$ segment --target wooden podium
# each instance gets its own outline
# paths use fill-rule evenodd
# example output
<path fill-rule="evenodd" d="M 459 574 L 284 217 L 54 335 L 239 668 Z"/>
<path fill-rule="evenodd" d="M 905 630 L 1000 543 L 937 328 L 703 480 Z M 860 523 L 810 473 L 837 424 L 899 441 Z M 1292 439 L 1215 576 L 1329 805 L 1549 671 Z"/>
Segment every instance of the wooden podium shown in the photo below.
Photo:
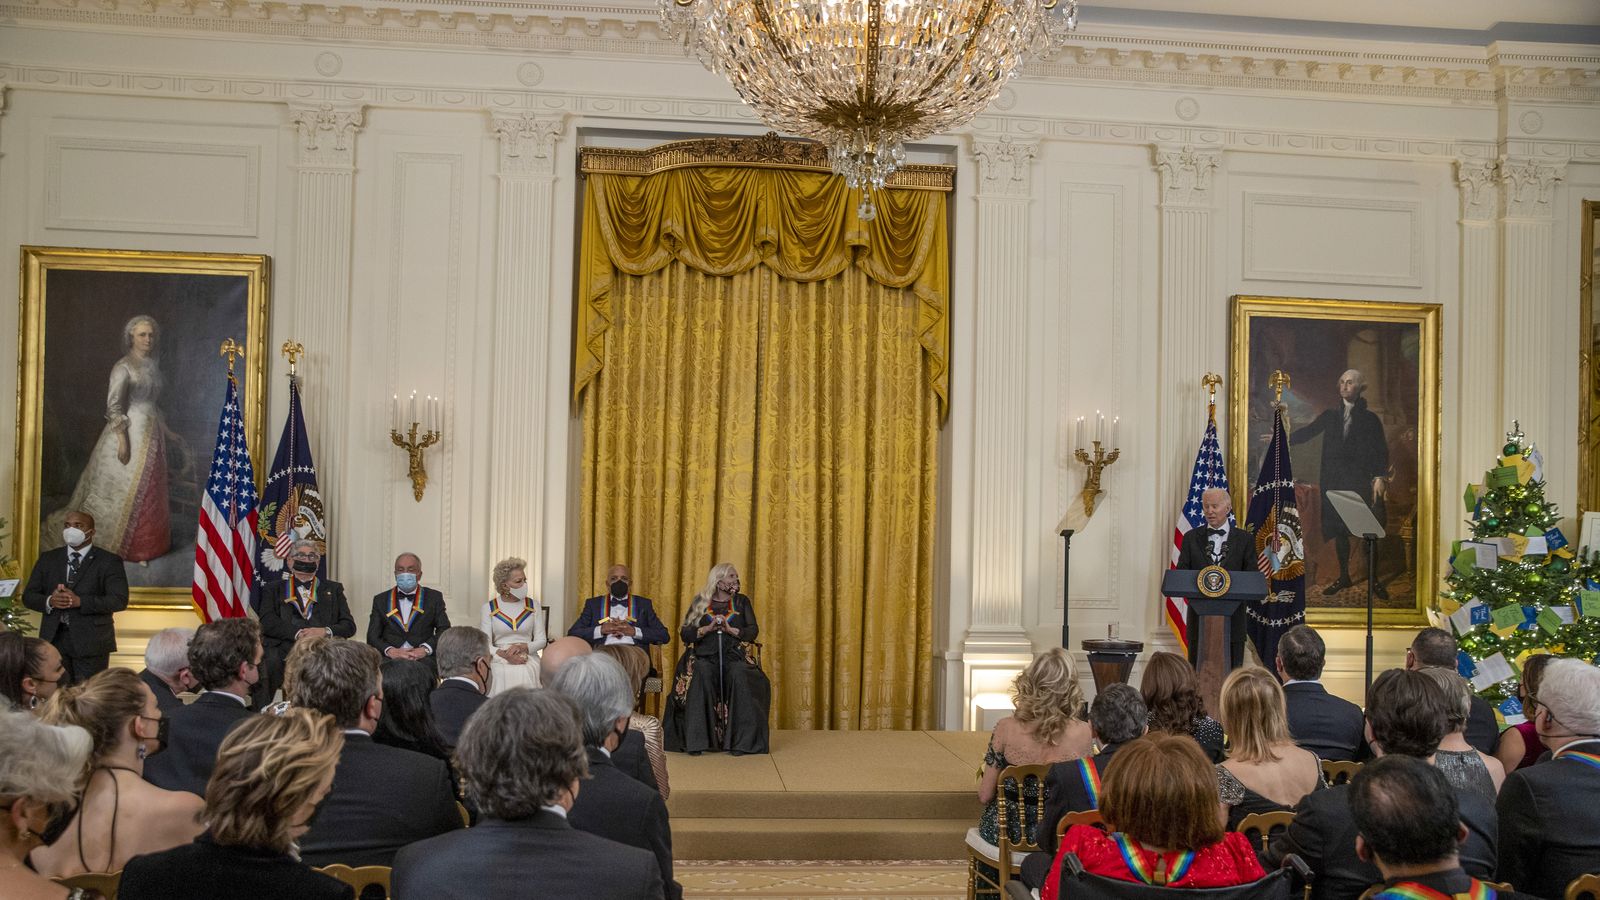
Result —
<path fill-rule="evenodd" d="M 1195 653 L 1195 664 L 1200 688 L 1208 713 L 1215 717 L 1219 714 L 1219 697 L 1222 684 L 1231 670 L 1230 636 L 1231 618 L 1243 602 L 1263 600 L 1268 592 L 1265 578 L 1256 570 L 1228 571 L 1226 585 L 1218 595 L 1216 585 L 1205 585 L 1201 574 L 1214 571 L 1210 570 L 1169 570 L 1163 578 L 1163 596 L 1186 598 L 1190 610 L 1188 640 Z"/>

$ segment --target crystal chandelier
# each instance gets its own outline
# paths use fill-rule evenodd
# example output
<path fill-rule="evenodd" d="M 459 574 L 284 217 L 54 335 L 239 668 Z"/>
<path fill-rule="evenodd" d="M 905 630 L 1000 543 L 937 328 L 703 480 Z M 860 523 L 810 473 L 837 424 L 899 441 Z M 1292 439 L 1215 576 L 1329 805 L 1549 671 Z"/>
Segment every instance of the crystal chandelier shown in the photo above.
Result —
<path fill-rule="evenodd" d="M 905 160 L 904 143 L 965 125 L 991 102 L 1028 54 L 1059 48 L 1076 25 L 1077 0 L 660 0 L 662 25 L 711 70 L 724 76 L 767 125 L 827 144 L 833 169 L 853 188 L 862 188 L 861 219 L 875 217 L 872 195 Z"/>

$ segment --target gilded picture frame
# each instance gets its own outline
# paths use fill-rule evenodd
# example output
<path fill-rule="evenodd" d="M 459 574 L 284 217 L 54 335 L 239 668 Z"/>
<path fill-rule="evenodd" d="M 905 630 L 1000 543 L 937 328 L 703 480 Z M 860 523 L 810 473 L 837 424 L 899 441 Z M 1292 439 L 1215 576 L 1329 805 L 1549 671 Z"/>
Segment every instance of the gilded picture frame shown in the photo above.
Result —
<path fill-rule="evenodd" d="M 1355 490 L 1388 531 L 1377 547 L 1378 596 L 1374 600 L 1374 624 L 1383 627 L 1414 627 L 1427 624 L 1426 611 L 1437 597 L 1441 397 L 1441 305 L 1239 295 L 1232 298 L 1229 417 L 1229 474 L 1237 512 L 1243 521 L 1272 430 L 1274 392 L 1267 382 L 1273 371 L 1282 369 L 1292 380 L 1283 394 L 1297 500 L 1304 536 L 1307 620 L 1313 625 L 1365 627 L 1368 570 L 1364 541 L 1347 533 L 1322 494 L 1329 490 Z"/>
<path fill-rule="evenodd" d="M 69 509 L 84 508 L 96 517 L 94 545 L 124 555 L 129 576 L 131 608 L 192 610 L 192 582 L 199 503 L 214 451 L 228 368 L 219 350 L 228 337 L 246 348 L 235 366 L 247 439 L 259 486 L 264 464 L 265 372 L 271 258 L 259 255 L 22 246 L 21 251 L 18 404 L 13 551 L 25 576 L 42 550 L 61 545 L 60 521 Z"/>

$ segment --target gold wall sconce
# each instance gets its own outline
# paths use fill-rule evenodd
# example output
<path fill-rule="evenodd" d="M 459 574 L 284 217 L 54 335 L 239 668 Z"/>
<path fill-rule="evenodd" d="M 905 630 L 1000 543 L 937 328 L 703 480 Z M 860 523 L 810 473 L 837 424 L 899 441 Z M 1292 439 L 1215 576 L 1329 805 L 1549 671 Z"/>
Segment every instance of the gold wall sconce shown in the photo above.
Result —
<path fill-rule="evenodd" d="M 408 476 L 412 482 L 414 501 L 421 502 L 428 479 L 424 461 L 424 451 L 440 441 L 441 414 L 439 398 L 430 396 L 420 397 L 414 391 L 405 403 L 395 394 L 392 400 L 391 427 L 391 442 L 408 454 Z"/>
<path fill-rule="evenodd" d="M 1097 410 L 1091 439 L 1089 425 L 1084 416 L 1077 417 L 1075 426 L 1074 453 L 1075 459 L 1086 466 L 1086 479 L 1080 497 L 1085 519 L 1092 516 L 1096 506 L 1098 496 L 1102 493 L 1101 480 L 1104 469 L 1117 461 L 1120 456 L 1118 444 L 1120 417 L 1113 417 L 1108 428 L 1105 416 Z M 1092 445 L 1092 449 L 1086 446 L 1086 440 Z"/>

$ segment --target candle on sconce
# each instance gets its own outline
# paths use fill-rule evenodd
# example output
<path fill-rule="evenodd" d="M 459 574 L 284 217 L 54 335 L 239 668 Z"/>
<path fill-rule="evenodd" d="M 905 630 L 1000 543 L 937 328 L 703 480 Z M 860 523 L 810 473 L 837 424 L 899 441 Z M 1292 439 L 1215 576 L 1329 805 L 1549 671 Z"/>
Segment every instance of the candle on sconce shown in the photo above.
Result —
<path fill-rule="evenodd" d="M 1075 432 L 1074 449 L 1081 449 L 1086 447 L 1086 421 L 1084 416 L 1077 416 L 1075 426 Z"/>
<path fill-rule="evenodd" d="M 392 395 L 391 410 L 391 430 L 398 432 L 400 423 L 400 407 L 397 393 Z"/>
<path fill-rule="evenodd" d="M 430 432 L 437 432 L 440 428 L 440 405 L 439 398 L 434 396 L 430 395 L 429 400 L 429 423 L 428 428 Z"/>
<path fill-rule="evenodd" d="M 1110 448 L 1116 448 L 1120 447 L 1119 436 L 1120 416 L 1112 418 Z"/>
<path fill-rule="evenodd" d="M 419 422 L 417 414 L 417 400 L 416 393 L 414 390 L 410 395 L 408 406 L 407 423 L 408 425 Z"/>
<path fill-rule="evenodd" d="M 1105 433 L 1105 418 L 1098 409 L 1095 414 L 1096 418 L 1094 437 L 1095 442 L 1104 446 L 1106 434 Z"/>

